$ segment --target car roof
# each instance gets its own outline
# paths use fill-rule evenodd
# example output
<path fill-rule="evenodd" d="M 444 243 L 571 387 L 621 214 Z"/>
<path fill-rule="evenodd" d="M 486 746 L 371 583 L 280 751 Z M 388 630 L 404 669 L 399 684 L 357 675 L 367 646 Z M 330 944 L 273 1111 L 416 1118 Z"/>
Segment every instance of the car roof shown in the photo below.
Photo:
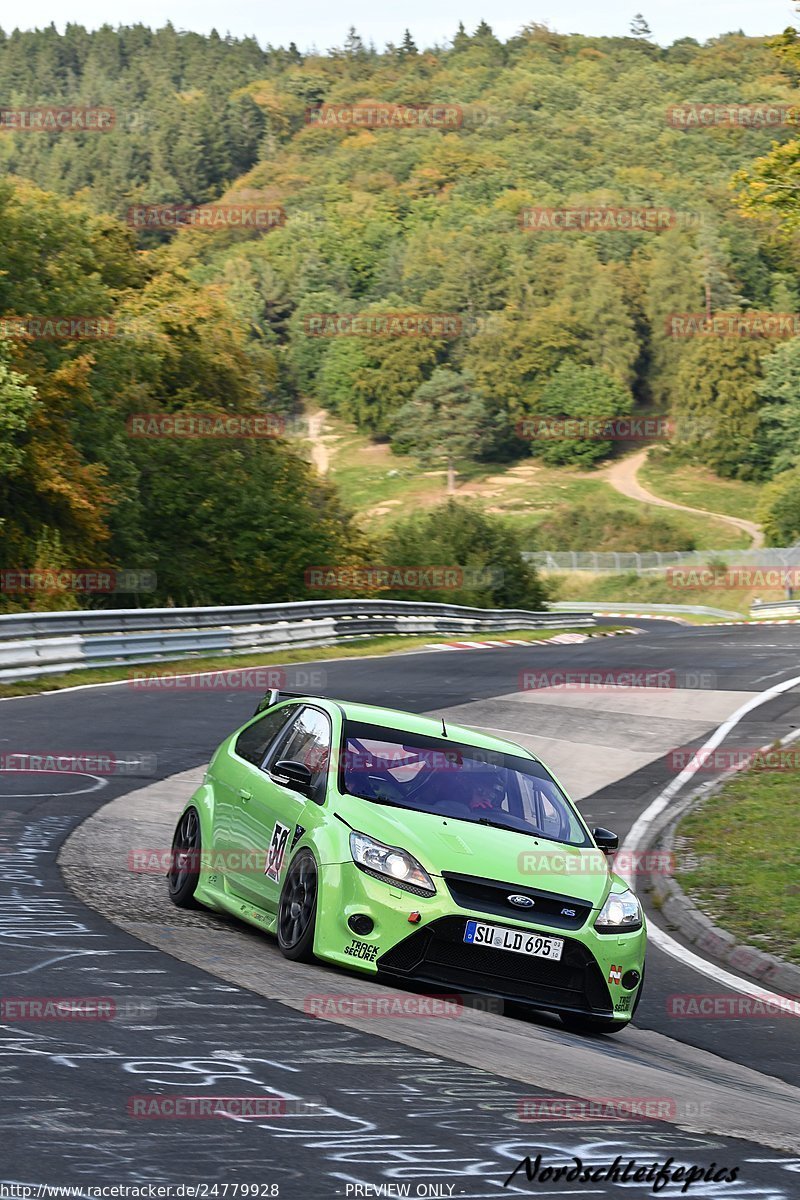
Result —
<path fill-rule="evenodd" d="M 322 698 L 306 697 L 309 701 L 338 708 L 348 720 L 400 730 L 436 738 L 444 745 L 453 741 L 472 746 L 527 758 L 535 758 L 532 752 L 514 742 L 493 737 L 479 730 L 453 723 L 445 716 L 446 738 L 442 736 L 442 717 L 427 717 L 400 710 L 360 703 Z"/>

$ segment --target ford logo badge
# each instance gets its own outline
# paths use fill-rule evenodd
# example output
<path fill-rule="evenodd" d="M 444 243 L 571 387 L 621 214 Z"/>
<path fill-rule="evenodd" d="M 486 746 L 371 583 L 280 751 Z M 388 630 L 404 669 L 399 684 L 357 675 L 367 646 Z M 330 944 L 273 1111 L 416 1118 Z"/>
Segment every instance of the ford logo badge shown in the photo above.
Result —
<path fill-rule="evenodd" d="M 509 903 L 515 906 L 515 907 L 528 909 L 535 906 L 535 902 L 530 896 L 513 894 L 507 897 Z"/>

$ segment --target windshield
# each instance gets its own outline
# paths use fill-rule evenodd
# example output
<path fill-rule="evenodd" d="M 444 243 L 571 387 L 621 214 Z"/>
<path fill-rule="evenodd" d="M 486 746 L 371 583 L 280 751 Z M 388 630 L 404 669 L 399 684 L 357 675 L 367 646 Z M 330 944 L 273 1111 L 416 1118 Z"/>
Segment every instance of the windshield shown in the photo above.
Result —
<path fill-rule="evenodd" d="M 339 777 L 340 791 L 365 800 L 454 819 L 487 824 L 577 846 L 587 846 L 592 844 L 573 807 L 541 763 L 533 760 L 438 739 L 354 722 L 345 722 Z"/>

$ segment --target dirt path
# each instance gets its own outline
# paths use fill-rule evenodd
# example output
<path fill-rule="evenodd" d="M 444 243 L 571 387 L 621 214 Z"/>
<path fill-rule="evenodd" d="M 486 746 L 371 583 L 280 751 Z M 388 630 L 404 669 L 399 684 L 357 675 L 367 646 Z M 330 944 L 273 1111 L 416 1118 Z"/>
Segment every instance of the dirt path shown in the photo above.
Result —
<path fill-rule="evenodd" d="M 647 459 L 648 450 L 644 449 L 615 463 L 601 472 L 607 483 L 623 495 L 637 501 L 667 508 L 706 516 L 730 525 L 745 532 L 751 537 L 753 548 L 764 546 L 764 537 L 761 527 L 752 521 L 681 504 L 659 497 L 647 490 L 638 480 L 638 472 Z"/>
<path fill-rule="evenodd" d="M 324 409 L 308 416 L 308 439 L 311 445 L 311 460 L 319 475 L 324 476 L 328 473 L 330 462 L 329 449 L 323 437 L 323 433 L 326 414 Z"/>

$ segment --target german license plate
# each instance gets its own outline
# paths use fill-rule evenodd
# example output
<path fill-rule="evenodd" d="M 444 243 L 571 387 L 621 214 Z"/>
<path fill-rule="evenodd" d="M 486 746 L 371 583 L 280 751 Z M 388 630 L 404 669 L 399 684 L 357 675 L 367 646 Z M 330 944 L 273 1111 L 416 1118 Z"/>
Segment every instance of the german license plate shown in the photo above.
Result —
<path fill-rule="evenodd" d="M 488 946 L 497 949 L 558 961 L 562 955 L 564 943 L 563 939 L 549 937 L 544 935 L 506 928 L 472 920 L 466 923 L 463 942 L 475 945 Z"/>

